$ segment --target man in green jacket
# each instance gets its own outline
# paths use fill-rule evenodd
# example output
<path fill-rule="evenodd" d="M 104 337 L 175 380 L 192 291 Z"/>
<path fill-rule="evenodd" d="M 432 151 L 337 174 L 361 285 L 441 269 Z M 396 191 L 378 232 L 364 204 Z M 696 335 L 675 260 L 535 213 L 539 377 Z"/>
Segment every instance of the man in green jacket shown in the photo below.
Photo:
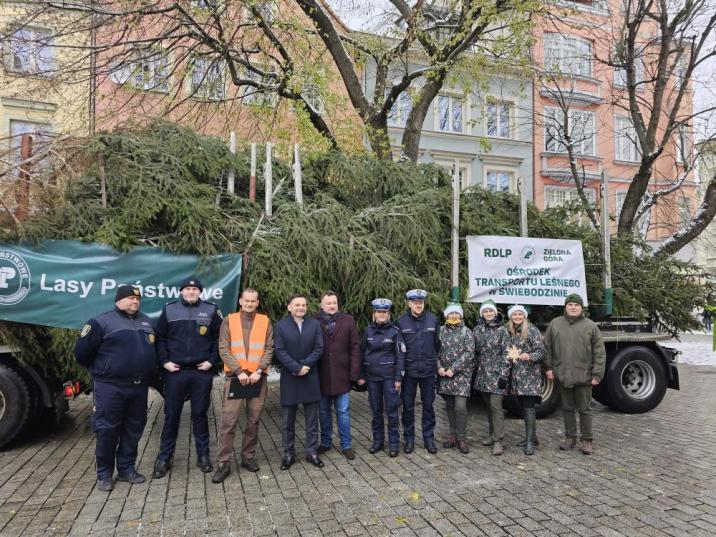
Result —
<path fill-rule="evenodd" d="M 565 439 L 559 448 L 563 450 L 569 450 L 575 447 L 577 428 L 575 407 L 580 417 L 581 451 L 588 456 L 593 453 L 592 416 L 591 402 L 592 396 L 592 387 L 598 385 L 603 378 L 607 353 L 597 324 L 583 316 L 583 298 L 577 294 L 570 294 L 565 300 L 565 314 L 555 319 L 550 323 L 544 336 L 546 373 L 548 379 L 557 378 L 560 384 L 560 391 L 565 429 Z"/>

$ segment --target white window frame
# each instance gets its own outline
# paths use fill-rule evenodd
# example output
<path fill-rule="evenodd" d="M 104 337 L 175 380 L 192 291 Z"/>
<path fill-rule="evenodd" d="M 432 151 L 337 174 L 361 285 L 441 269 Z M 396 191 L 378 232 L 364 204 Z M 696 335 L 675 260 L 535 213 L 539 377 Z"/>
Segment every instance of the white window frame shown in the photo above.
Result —
<path fill-rule="evenodd" d="M 617 115 L 614 119 L 614 142 L 615 160 L 625 162 L 637 163 L 641 161 L 641 153 L 637 138 L 635 129 L 630 118 Z"/>
<path fill-rule="evenodd" d="M 37 137 L 48 139 L 54 135 L 54 129 L 52 123 L 35 120 L 9 117 L 7 125 L 8 133 L 10 137 L 10 148 L 12 151 L 12 160 L 13 164 L 19 163 L 21 156 L 21 138 L 22 134 L 29 134 L 33 136 L 33 145 L 37 150 L 38 142 Z M 48 160 L 43 158 L 42 160 L 35 162 L 33 166 L 35 170 L 48 165 Z M 15 129 L 15 125 L 31 126 L 35 128 L 26 128 L 17 133 Z M 15 170 L 12 176 L 17 176 L 20 170 Z"/>
<path fill-rule="evenodd" d="M 458 163 L 461 185 L 462 190 L 468 188 L 471 184 L 471 163 L 463 159 L 458 159 Z M 454 160 L 444 159 L 435 159 L 434 163 L 442 168 L 452 177 L 455 162 Z"/>
<path fill-rule="evenodd" d="M 468 100 L 466 96 L 447 93 L 440 93 L 434 101 L 434 116 L 435 120 L 434 125 L 435 131 L 452 134 L 467 134 L 468 130 L 467 126 L 469 119 L 468 115 L 469 111 Z M 448 124 L 447 128 L 441 128 L 441 109 L 442 103 L 447 99 L 448 106 Z M 460 103 L 460 130 L 454 129 L 455 119 L 456 102 Z"/>
<path fill-rule="evenodd" d="M 164 93 L 169 93 L 171 77 L 170 70 L 171 60 L 168 51 L 150 48 L 141 50 L 137 49 L 132 53 L 133 59 L 126 58 L 122 65 L 114 69 L 110 74 L 110 79 L 114 82 L 121 85 L 127 85 L 136 89 Z"/>
<path fill-rule="evenodd" d="M 7 40 L 4 49 L 4 62 L 7 72 L 29 75 L 49 76 L 54 74 L 56 70 L 56 48 L 54 44 L 54 31 L 48 28 L 32 27 L 25 27 L 16 29 Z M 20 34 L 25 34 L 21 38 Z"/>
<path fill-rule="evenodd" d="M 686 127 L 682 125 L 673 131 L 675 146 L 676 160 L 677 164 L 683 165 L 692 160 L 692 152 L 693 146 L 692 139 Z"/>
<path fill-rule="evenodd" d="M 596 156 L 597 141 L 596 130 L 596 117 L 594 112 L 580 109 L 570 109 L 568 112 L 569 116 L 570 134 L 574 144 L 574 155 L 592 157 Z M 562 109 L 554 107 L 544 107 L 544 143 L 545 151 L 553 153 L 567 153 L 567 148 L 564 142 L 564 126 L 560 123 L 563 116 Z M 592 133 L 590 137 L 580 131 L 585 124 L 591 126 Z M 556 136 L 550 133 L 551 128 L 556 130 Z"/>
<path fill-rule="evenodd" d="M 579 37 L 557 33 L 546 33 L 543 40 L 544 44 L 544 66 L 545 70 L 573 76 L 579 76 L 587 78 L 593 78 L 593 47 L 591 41 L 586 40 Z"/>
<path fill-rule="evenodd" d="M 515 106 L 514 102 L 488 98 L 485 111 L 485 123 L 484 127 L 486 136 L 496 138 L 511 139 L 515 139 Z M 491 108 L 494 108 L 495 120 L 495 131 L 492 135 L 490 132 L 490 126 L 492 113 Z M 507 122 L 505 123 L 503 114 L 499 113 L 507 108 Z M 501 134 L 506 130 L 506 134 Z"/>
<path fill-rule="evenodd" d="M 626 189 L 620 189 L 615 192 L 615 209 L 614 214 L 618 217 L 621 213 L 623 206 L 628 190 Z"/>
<path fill-rule="evenodd" d="M 274 92 L 261 90 L 252 86 L 246 85 L 243 89 L 242 103 L 257 106 L 261 106 L 276 107 L 278 100 L 278 95 Z M 260 75 L 259 75 L 253 71 L 246 69 L 244 72 L 245 77 L 256 82 L 260 80 Z"/>
<path fill-rule="evenodd" d="M 576 186 L 560 186 L 548 185 L 544 187 L 545 208 L 551 208 L 558 207 L 568 202 L 580 201 L 578 191 Z M 584 187 L 585 196 L 590 204 L 596 204 L 596 189 L 589 187 Z M 557 194 L 558 193 L 564 195 L 565 199 L 559 202 L 553 203 L 550 202 L 550 194 Z"/>
<path fill-rule="evenodd" d="M 406 91 L 402 91 L 394 102 L 388 115 L 388 125 L 394 127 L 405 128 L 409 114 L 412 110 L 413 105 L 411 95 Z"/>
<path fill-rule="evenodd" d="M 311 108 L 312 107 L 321 117 L 325 112 L 325 104 L 321 94 L 319 85 L 311 82 L 304 83 L 301 95 Z"/>
<path fill-rule="evenodd" d="M 192 97 L 214 101 L 219 101 L 226 98 L 226 65 L 224 60 L 210 57 L 211 56 L 196 56 L 192 58 L 192 64 L 190 82 L 190 93 Z"/>
<path fill-rule="evenodd" d="M 627 86 L 627 82 L 626 69 L 621 67 L 614 67 L 614 83 L 613 81 L 615 87 L 624 88 Z M 636 69 L 635 78 L 635 83 L 638 84 L 644 81 L 644 66 L 643 62 L 641 58 L 635 58 L 635 65 Z"/>
<path fill-rule="evenodd" d="M 485 190 L 489 190 L 493 192 L 506 192 L 514 194 L 517 193 L 517 184 L 518 170 L 514 168 L 496 167 L 489 166 L 484 168 L 483 179 L 482 185 Z M 508 188 L 506 191 L 500 190 L 490 190 L 488 183 L 488 175 L 492 173 L 508 174 Z"/>

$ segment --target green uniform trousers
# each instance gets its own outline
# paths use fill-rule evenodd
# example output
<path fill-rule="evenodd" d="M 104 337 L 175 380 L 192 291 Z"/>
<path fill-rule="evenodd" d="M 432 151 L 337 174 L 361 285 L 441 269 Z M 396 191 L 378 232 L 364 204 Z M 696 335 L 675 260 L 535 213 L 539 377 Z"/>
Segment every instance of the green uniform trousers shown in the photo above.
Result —
<path fill-rule="evenodd" d="M 592 392 L 592 386 L 576 386 L 569 388 L 560 385 L 560 391 L 565 429 L 565 436 L 568 438 L 576 438 L 577 432 L 577 427 L 575 410 L 579 413 L 580 419 L 580 432 L 581 440 L 593 440 L 592 434 L 593 414 L 591 406 Z"/>
<path fill-rule="evenodd" d="M 489 430 L 489 433 L 493 442 L 502 442 L 504 437 L 504 412 L 502 404 L 504 395 L 498 394 L 494 394 L 483 392 L 480 393 L 487 408 L 487 414 Z"/>

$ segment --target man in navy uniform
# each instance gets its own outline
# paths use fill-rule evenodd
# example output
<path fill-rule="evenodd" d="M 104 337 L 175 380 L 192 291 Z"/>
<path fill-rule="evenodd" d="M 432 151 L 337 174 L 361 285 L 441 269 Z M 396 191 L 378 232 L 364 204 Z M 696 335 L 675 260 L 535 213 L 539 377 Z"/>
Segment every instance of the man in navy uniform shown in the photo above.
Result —
<path fill-rule="evenodd" d="M 156 370 L 155 335 L 150 318 L 139 311 L 141 295 L 139 289 L 128 285 L 122 285 L 117 288 L 114 309 L 89 320 L 84 326 L 76 343 L 74 352 L 77 362 L 88 369 L 94 381 L 94 409 L 92 422 L 96 436 L 96 457 L 97 489 L 108 492 L 114 488 L 113 475 L 115 464 L 118 472 L 117 480 L 137 484 L 145 481 L 145 477 L 135 470 L 138 446 L 147 418 L 148 387 Z"/>
<path fill-rule="evenodd" d="M 403 406 L 402 419 L 404 438 L 404 451 L 407 455 L 414 450 L 415 432 L 415 412 L 414 407 L 418 386 L 420 389 L 422 408 L 422 432 L 425 448 L 430 454 L 438 453 L 434 437 L 435 421 L 434 404 L 436 389 L 437 359 L 439 347 L 439 319 L 432 313 L 425 310 L 425 302 L 428 292 L 419 288 L 406 292 L 409 310 L 396 320 L 395 324 L 401 331 L 406 347 L 405 376 L 402 383 L 401 396 Z"/>
<path fill-rule="evenodd" d="M 165 376 L 164 426 L 162 430 L 160 448 L 155 464 L 153 478 L 161 478 L 170 471 L 180 423 L 180 419 L 186 396 L 190 395 L 192 427 L 196 448 L 197 464 L 201 471 L 207 473 L 213 470 L 209 454 L 209 437 L 207 413 L 216 365 L 219 361 L 218 340 L 222 319 L 222 315 L 217 305 L 199 298 L 204 286 L 197 277 L 190 277 L 180 283 L 181 299 L 165 304 L 156 327 L 158 360 L 166 371 Z"/>

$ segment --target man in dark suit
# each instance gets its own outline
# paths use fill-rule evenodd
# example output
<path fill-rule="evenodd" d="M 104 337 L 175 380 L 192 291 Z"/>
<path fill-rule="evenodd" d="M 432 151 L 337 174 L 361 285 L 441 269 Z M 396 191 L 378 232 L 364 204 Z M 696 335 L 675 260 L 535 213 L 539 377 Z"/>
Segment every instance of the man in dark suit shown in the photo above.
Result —
<path fill-rule="evenodd" d="M 288 470 L 295 461 L 295 418 L 298 405 L 303 404 L 305 422 L 305 438 L 306 460 L 318 468 L 325 466 L 317 454 L 318 440 L 318 413 L 321 396 L 317 365 L 323 353 L 323 340 L 320 323 L 312 318 L 306 318 L 307 300 L 305 296 L 299 294 L 291 297 L 288 303 L 289 314 L 276 324 L 274 333 L 275 355 L 281 365 L 280 386 L 280 398 L 283 427 L 282 431 L 284 455 L 280 470 Z"/>
<path fill-rule="evenodd" d="M 324 345 L 324 349 L 319 368 L 320 386 L 321 390 L 320 417 L 321 441 L 318 450 L 319 455 L 332 448 L 332 407 L 335 406 L 337 426 L 340 439 L 341 451 L 347 459 L 353 460 L 355 456 L 352 446 L 352 440 L 350 428 L 350 410 L 349 410 L 351 383 L 358 380 L 361 366 L 360 345 L 355 320 L 351 315 L 339 311 L 338 298 L 335 292 L 327 291 L 321 297 L 320 310 L 315 318 L 321 323 Z"/>

